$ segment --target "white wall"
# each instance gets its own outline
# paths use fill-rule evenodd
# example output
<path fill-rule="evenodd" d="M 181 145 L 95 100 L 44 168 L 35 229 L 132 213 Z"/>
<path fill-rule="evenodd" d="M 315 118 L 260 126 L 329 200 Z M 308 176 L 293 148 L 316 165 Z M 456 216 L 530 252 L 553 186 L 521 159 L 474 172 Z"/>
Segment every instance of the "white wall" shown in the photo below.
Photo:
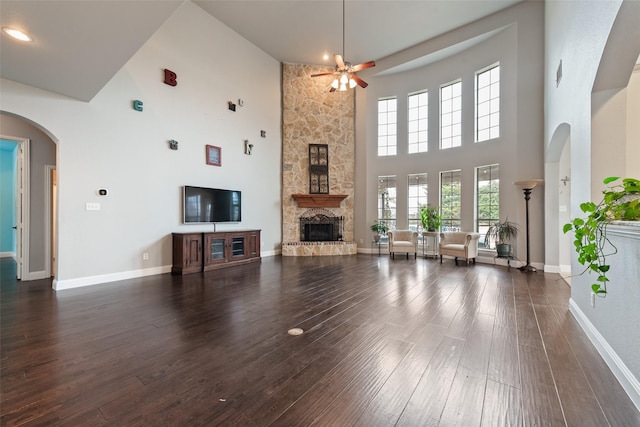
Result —
<path fill-rule="evenodd" d="M 462 169 L 462 229 L 475 230 L 475 167 L 500 163 L 500 218 L 517 222 L 521 228 L 515 250 L 520 259 L 526 259 L 525 205 L 523 192 L 514 185 L 516 181 L 543 177 L 543 82 L 542 69 L 543 47 L 543 2 L 525 2 L 452 32 L 412 50 L 415 58 L 433 53 L 436 46 L 460 43 L 467 39 L 489 34 L 486 39 L 463 51 L 411 71 L 375 75 L 375 67 L 365 79 L 371 84 L 365 91 L 357 90 L 356 156 L 357 194 L 356 213 L 356 241 L 365 248 L 371 239 L 370 225 L 377 216 L 377 196 L 376 177 L 384 175 L 396 175 L 398 198 L 398 227 L 406 227 L 406 183 L 408 174 L 428 172 L 429 202 L 433 205 L 439 205 L 439 172 L 454 169 Z M 501 133 L 498 139 L 478 143 L 474 141 L 475 73 L 499 61 L 501 69 Z M 439 151 L 439 91 L 440 85 L 462 78 L 463 106 L 463 124 L 462 147 Z M 408 94 L 425 89 L 429 90 L 429 152 L 420 154 L 406 154 L 406 100 Z M 377 157 L 377 99 L 390 96 L 398 96 L 398 156 Z M 544 260 L 543 216 L 544 187 L 534 188 L 530 204 L 531 260 L 541 268 Z M 407 61 L 408 52 L 400 52 L 397 61 Z M 383 61 L 388 69 L 391 58 Z M 366 194 L 366 199 L 362 200 L 361 193 Z"/>
<path fill-rule="evenodd" d="M 262 255 L 277 253 L 281 241 L 280 208 L 280 64 L 192 3 L 187 2 L 172 16 L 88 104 L 9 81 L 2 80 L 2 109 L 36 122 L 58 141 L 59 227 L 57 285 L 59 289 L 167 271 L 172 261 L 171 232 L 212 230 L 213 226 L 181 225 L 181 186 L 185 184 L 237 189 L 243 191 L 243 221 L 239 224 L 218 225 L 218 230 L 262 228 Z M 205 162 L 205 144 L 222 146 L 222 167 L 209 166 Z M 178 84 L 175 88 L 163 83 L 165 67 L 177 73 Z M 235 113 L 228 110 L 227 100 L 236 102 L 240 97 L 246 102 Z M 254 143 L 253 156 L 244 155 L 244 138 Z M 100 202 L 101 211 L 85 211 L 86 202 Z M 144 112 L 132 108 L 132 100 L 143 100 Z M 179 141 L 179 151 L 170 150 L 167 143 L 172 139 Z M 95 191 L 107 187 L 110 195 L 100 198 Z M 149 253 L 149 260 L 143 262 L 142 252 Z M 260 138 L 261 129 L 267 132 L 267 138 Z"/>
<path fill-rule="evenodd" d="M 627 121 L 626 107 L 627 103 L 627 88 L 598 91 L 592 94 L 591 137 L 591 157 L 598 160 L 592 162 L 591 172 L 593 185 L 591 191 L 592 201 L 601 199 L 603 185 L 600 185 L 606 177 L 617 176 L 627 176 L 626 169 Z"/>
<path fill-rule="evenodd" d="M 640 120 L 637 119 L 640 118 L 640 65 L 637 64 L 627 87 L 627 131 L 626 164 L 626 176 L 640 179 L 640 151 Z"/>
<path fill-rule="evenodd" d="M 571 221 L 570 209 L 571 199 L 571 181 L 565 182 L 561 180 L 567 178 L 571 179 L 570 159 L 571 157 L 571 141 L 566 141 L 560 158 L 558 175 L 560 178 L 557 183 L 558 189 L 558 227 L 555 231 L 551 229 L 550 233 L 559 234 L 558 254 L 560 270 L 564 273 L 571 273 L 571 257 L 573 250 L 573 236 L 568 233 L 566 234 L 562 232 L 563 225 Z"/>
<path fill-rule="evenodd" d="M 553 138 L 559 129 L 570 129 L 571 181 L 571 217 L 584 216 L 579 208 L 580 203 L 587 201 L 602 188 L 601 179 L 604 174 L 618 175 L 615 171 L 617 164 L 621 175 L 625 175 L 624 143 L 629 92 L 624 90 L 640 49 L 640 36 L 637 24 L 640 20 L 640 2 L 626 1 L 584 1 L 576 2 L 554 1 L 546 2 L 545 46 L 546 50 L 545 71 L 545 140 L 547 161 L 555 162 L 566 138 Z M 625 269 L 619 273 L 610 272 L 610 278 L 615 278 L 607 287 L 611 295 L 597 301 L 594 308 L 590 304 L 591 284 L 596 281 L 593 275 L 580 275 L 572 277 L 572 311 L 577 317 L 638 407 L 640 407 L 640 372 L 637 361 L 638 339 L 628 339 L 628 330 L 615 325 L 636 325 L 640 323 L 637 292 L 629 292 L 626 287 L 629 277 L 637 277 L 637 251 L 631 250 L 632 244 L 619 259 L 611 260 L 612 268 Z M 563 64 L 563 78 L 557 88 L 554 79 L 560 59 Z M 576 261 L 576 254 L 572 250 L 572 271 L 575 275 L 585 269 Z M 559 239 L 555 234 L 547 233 L 548 244 Z M 549 198 L 559 198 L 557 191 L 546 195 Z M 547 180 L 557 180 L 559 176 L 546 176 Z M 556 215 L 554 211 L 547 211 L 545 215 Z M 622 278 L 619 286 L 615 285 Z"/>

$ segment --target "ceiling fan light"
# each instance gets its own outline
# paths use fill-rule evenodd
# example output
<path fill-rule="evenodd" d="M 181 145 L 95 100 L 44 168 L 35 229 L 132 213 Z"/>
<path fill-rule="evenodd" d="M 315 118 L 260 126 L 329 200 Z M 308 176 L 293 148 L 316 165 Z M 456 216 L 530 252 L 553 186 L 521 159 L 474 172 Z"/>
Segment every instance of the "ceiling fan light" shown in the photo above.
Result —
<path fill-rule="evenodd" d="M 349 88 L 353 89 L 356 85 L 357 84 L 355 80 L 352 78 L 350 78 L 349 81 Z"/>
<path fill-rule="evenodd" d="M 345 73 L 343 73 L 340 78 L 340 82 L 342 85 L 346 85 L 349 81 L 349 78 L 347 74 Z"/>
<path fill-rule="evenodd" d="M 346 91 L 347 89 L 346 83 L 341 83 L 340 86 L 339 90 L 342 91 Z"/>
<path fill-rule="evenodd" d="M 336 77 L 336 80 L 335 78 L 331 84 L 331 87 L 335 89 L 338 89 L 339 85 L 339 81 Z"/>
<path fill-rule="evenodd" d="M 12 28 L 7 27 L 3 27 L 2 30 L 4 32 L 13 38 L 21 41 L 28 42 L 32 42 L 33 40 L 30 36 L 23 32 L 19 30 Z"/>

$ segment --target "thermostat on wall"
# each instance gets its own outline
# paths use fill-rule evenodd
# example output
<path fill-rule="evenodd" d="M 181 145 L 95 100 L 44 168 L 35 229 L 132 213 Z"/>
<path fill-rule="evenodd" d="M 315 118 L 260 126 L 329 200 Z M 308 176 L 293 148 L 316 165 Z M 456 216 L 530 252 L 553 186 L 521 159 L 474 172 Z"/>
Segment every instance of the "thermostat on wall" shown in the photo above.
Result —
<path fill-rule="evenodd" d="M 108 194 L 108 190 L 106 189 L 100 189 L 97 191 L 98 195 L 103 196 L 107 196 Z"/>

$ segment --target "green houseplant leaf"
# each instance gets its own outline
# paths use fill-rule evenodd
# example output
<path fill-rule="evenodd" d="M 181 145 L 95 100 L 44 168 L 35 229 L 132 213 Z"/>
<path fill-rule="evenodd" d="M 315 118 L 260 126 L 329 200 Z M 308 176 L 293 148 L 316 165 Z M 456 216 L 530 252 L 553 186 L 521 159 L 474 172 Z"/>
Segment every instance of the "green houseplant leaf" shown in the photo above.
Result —
<path fill-rule="evenodd" d="M 436 231 L 440 228 L 441 224 L 441 216 L 439 207 L 432 207 L 428 204 L 420 207 L 420 217 L 421 223 L 423 230 L 428 231 Z"/>
<path fill-rule="evenodd" d="M 621 184 L 617 182 L 621 177 L 607 177 L 602 181 L 607 187 L 603 192 L 603 198 L 598 204 L 590 201 L 579 204 L 583 213 L 587 214 L 587 218 L 574 218 L 571 222 L 564 225 L 562 230 L 566 235 L 570 230 L 574 232 L 574 245 L 577 255 L 578 262 L 586 268 L 579 274 L 594 272 L 597 276 L 596 283 L 592 284 L 592 291 L 597 295 L 604 297 L 607 293 L 606 285 L 610 281 L 606 274 L 610 271 L 610 266 L 607 262 L 607 257 L 617 253 L 617 249 L 606 236 L 607 225 L 613 220 L 640 221 L 640 180 L 633 178 L 624 178 Z"/>

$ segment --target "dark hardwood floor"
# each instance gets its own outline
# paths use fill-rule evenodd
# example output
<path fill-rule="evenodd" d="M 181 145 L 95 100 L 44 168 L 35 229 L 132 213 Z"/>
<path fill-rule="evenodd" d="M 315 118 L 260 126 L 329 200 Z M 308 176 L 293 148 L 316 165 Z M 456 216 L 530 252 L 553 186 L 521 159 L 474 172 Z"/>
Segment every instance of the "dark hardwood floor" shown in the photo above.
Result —
<path fill-rule="evenodd" d="M 185 276 L 161 275 L 57 292 L 50 289 L 50 281 L 16 282 L 13 261 L 1 259 L 1 380 L 0 425 L 219 426 L 521 426 L 640 426 L 640 415 L 568 311 L 569 288 L 556 274 L 532 273 L 481 264 L 455 266 L 452 261 L 390 259 L 385 256 L 358 255 L 343 257 L 264 258 L 262 263 Z M 286 330 L 302 327 L 304 334 L 290 337 Z"/>

